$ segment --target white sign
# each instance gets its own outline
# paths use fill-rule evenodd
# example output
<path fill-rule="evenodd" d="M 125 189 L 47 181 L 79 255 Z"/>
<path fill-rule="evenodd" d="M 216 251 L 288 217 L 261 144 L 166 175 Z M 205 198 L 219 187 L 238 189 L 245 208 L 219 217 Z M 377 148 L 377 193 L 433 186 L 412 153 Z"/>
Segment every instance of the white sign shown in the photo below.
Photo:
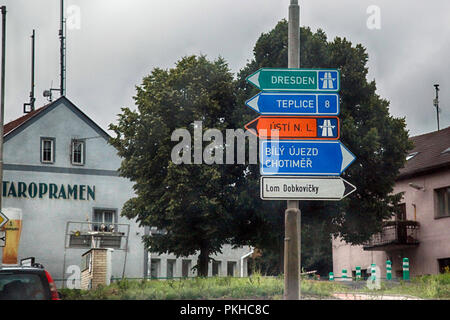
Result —
<path fill-rule="evenodd" d="M 6 241 L 6 232 L 2 231 L 0 231 L 0 247 L 5 247 Z"/>
<path fill-rule="evenodd" d="M 356 190 L 356 187 L 340 177 L 290 177 L 262 176 L 260 185 L 261 189 L 260 191 L 261 199 L 266 200 L 320 200 L 339 201 Z"/>

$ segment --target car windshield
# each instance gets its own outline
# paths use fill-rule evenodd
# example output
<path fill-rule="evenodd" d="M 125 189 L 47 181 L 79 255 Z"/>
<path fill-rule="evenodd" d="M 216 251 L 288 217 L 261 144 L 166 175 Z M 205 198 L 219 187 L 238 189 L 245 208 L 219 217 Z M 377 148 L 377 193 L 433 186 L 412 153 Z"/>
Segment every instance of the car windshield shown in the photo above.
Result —
<path fill-rule="evenodd" d="M 0 300 L 46 300 L 46 292 L 40 277 L 36 274 L 28 273 L 0 272 Z"/>

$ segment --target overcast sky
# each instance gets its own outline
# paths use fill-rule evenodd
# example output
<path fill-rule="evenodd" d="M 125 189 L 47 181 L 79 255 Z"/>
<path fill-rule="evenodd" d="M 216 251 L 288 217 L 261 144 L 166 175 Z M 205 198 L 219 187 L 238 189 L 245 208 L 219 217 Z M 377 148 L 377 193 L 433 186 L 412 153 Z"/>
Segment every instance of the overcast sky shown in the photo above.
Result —
<path fill-rule="evenodd" d="M 80 9 L 80 29 L 67 29 L 67 97 L 103 128 L 107 130 L 109 123 L 115 122 L 122 106 L 134 107 L 135 86 L 155 67 L 169 68 L 184 55 L 205 54 L 212 60 L 220 55 L 227 60 L 233 73 L 237 73 L 252 57 L 254 44 L 261 34 L 270 31 L 280 19 L 287 18 L 289 0 L 66 0 L 66 8 L 75 5 Z M 337 36 L 345 37 L 354 44 L 360 43 L 367 49 L 369 56 L 369 80 L 376 79 L 377 93 L 391 102 L 390 111 L 394 117 L 405 117 L 411 136 L 437 130 L 436 111 L 432 104 L 435 96 L 434 83 L 440 83 L 440 128 L 450 127 L 450 4 L 448 0 L 413 1 L 403 0 L 368 1 L 364 0 L 299 0 L 301 13 L 301 25 L 324 30 L 330 41 Z M 36 108 L 47 102 L 41 93 L 46 89 L 59 87 L 59 0 L 2 0 L 7 7 L 7 69 L 5 123 L 22 115 L 23 103 L 28 102 L 30 89 L 31 48 L 30 37 L 32 29 L 36 29 Z M 380 8 L 380 29 L 369 29 L 367 8 L 374 4 Z M 71 10 L 70 15 L 75 20 Z"/>

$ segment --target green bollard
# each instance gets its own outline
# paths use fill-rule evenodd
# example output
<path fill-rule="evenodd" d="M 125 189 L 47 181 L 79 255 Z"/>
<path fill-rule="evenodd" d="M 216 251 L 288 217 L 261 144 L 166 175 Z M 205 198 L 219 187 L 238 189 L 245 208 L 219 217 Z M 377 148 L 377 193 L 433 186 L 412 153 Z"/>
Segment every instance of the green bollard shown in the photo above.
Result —
<path fill-rule="evenodd" d="M 342 269 L 342 278 L 343 280 L 347 280 L 347 270 L 346 269 Z"/>
<path fill-rule="evenodd" d="M 361 280 L 361 268 L 360 266 L 356 266 L 356 280 Z"/>
<path fill-rule="evenodd" d="M 329 272 L 329 281 L 334 281 L 334 273 L 333 272 Z"/>
<path fill-rule="evenodd" d="M 386 279 L 388 280 L 392 280 L 392 262 L 389 260 L 387 260 L 386 263 Z"/>
<path fill-rule="evenodd" d="M 410 280 L 410 276 L 409 263 L 409 259 L 407 258 L 403 258 L 403 280 Z"/>
<path fill-rule="evenodd" d="M 371 264 L 371 280 L 374 281 L 375 281 L 377 276 L 376 273 L 376 268 L 375 270 L 376 264 Z"/>

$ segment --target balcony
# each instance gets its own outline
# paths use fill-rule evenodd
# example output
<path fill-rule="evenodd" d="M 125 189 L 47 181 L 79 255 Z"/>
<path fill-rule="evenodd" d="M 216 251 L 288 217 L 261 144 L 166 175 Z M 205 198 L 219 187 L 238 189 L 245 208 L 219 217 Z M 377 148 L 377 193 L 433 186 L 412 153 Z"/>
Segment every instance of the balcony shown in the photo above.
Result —
<path fill-rule="evenodd" d="M 365 251 L 390 251 L 411 248 L 419 245 L 418 235 L 419 227 L 419 222 L 405 220 L 403 221 L 387 221 L 383 223 L 383 228 L 381 232 L 373 235 L 371 239 L 362 246 Z"/>
<path fill-rule="evenodd" d="M 102 223 L 92 222 L 78 222 L 68 221 L 66 228 L 66 237 L 65 248 L 79 249 L 100 248 L 112 248 L 116 250 L 123 250 L 127 247 L 130 224 L 121 224 L 115 223 L 108 225 Z"/>

